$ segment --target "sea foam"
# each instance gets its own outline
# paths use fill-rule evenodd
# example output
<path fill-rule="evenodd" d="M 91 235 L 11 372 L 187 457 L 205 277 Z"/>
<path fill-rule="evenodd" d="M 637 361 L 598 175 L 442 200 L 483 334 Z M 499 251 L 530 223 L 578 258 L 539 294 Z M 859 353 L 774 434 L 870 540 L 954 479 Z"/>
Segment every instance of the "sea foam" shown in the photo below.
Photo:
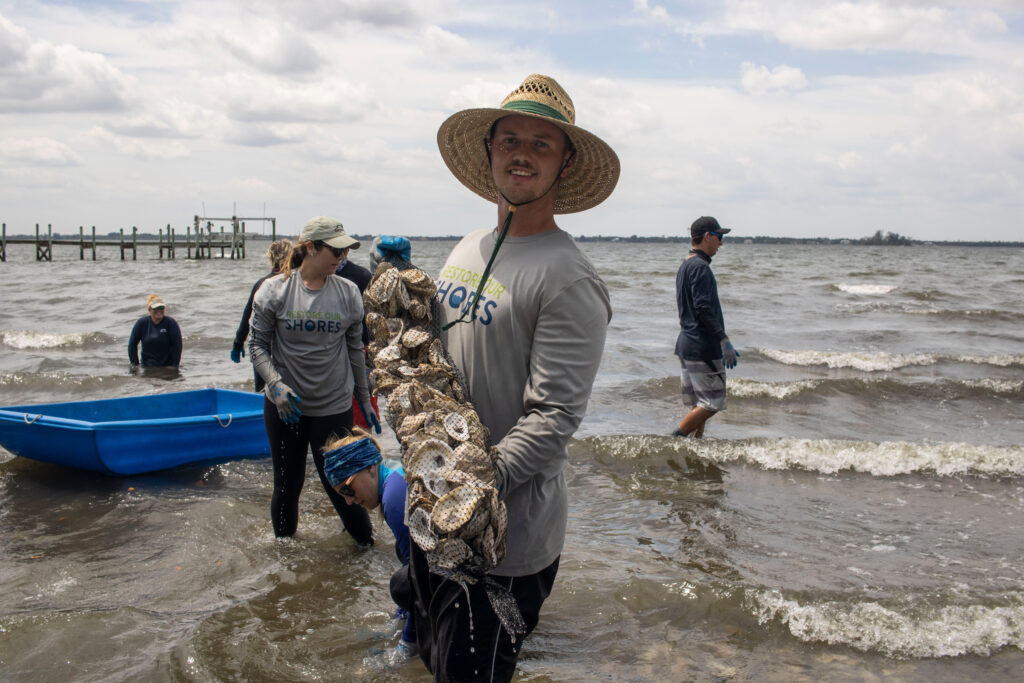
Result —
<path fill-rule="evenodd" d="M 836 352 L 805 350 L 792 351 L 772 349 L 757 349 L 758 353 L 773 360 L 788 365 L 802 366 L 823 365 L 833 368 L 851 368 L 868 372 L 879 371 L 889 371 L 904 367 L 916 365 L 930 365 L 937 362 L 937 357 L 929 354 L 901 354 L 850 352 Z"/>
<path fill-rule="evenodd" d="M 905 367 L 932 365 L 943 361 L 1004 367 L 1024 367 L 1024 355 L 955 355 L 922 353 L 910 354 L 891 354 L 883 352 L 847 352 L 804 350 L 789 350 L 754 348 L 758 354 L 782 364 L 796 366 L 814 366 L 821 365 L 833 368 L 850 368 L 867 372 L 890 371 Z"/>
<path fill-rule="evenodd" d="M 897 289 L 897 285 L 869 284 L 852 284 L 840 283 L 835 285 L 836 289 L 851 294 L 876 296 L 887 294 Z"/>
<path fill-rule="evenodd" d="M 761 624 L 776 620 L 785 625 L 794 636 L 806 642 L 824 642 L 829 644 L 850 646 L 863 651 L 873 651 L 892 657 L 953 657 L 968 654 L 986 656 L 1006 646 L 1024 647 L 1024 593 L 1012 593 L 1005 597 L 1003 605 L 953 605 L 938 607 L 925 607 L 920 614 L 913 614 L 909 606 L 906 611 L 874 602 L 855 602 L 847 604 L 831 601 L 808 605 L 785 597 L 778 591 L 749 591 L 746 598 Z"/>
<path fill-rule="evenodd" d="M 109 338 L 101 333 L 88 332 L 59 334 L 47 332 L 15 330 L 2 330 L 0 334 L 0 343 L 11 348 L 22 350 L 35 349 L 53 349 L 67 347 L 79 347 L 93 341 L 99 341 Z"/>
<path fill-rule="evenodd" d="M 708 440 L 680 440 L 698 455 L 713 462 L 746 461 L 771 470 L 800 469 L 831 474 L 843 470 L 863 472 L 878 476 L 892 476 L 918 472 L 932 472 L 944 476 L 956 475 L 1013 476 L 1024 475 L 1024 446 L 995 446 L 948 442 L 944 443 L 880 442 L 821 439 L 802 439 L 784 438 L 771 440 L 758 438 L 732 441 Z"/>

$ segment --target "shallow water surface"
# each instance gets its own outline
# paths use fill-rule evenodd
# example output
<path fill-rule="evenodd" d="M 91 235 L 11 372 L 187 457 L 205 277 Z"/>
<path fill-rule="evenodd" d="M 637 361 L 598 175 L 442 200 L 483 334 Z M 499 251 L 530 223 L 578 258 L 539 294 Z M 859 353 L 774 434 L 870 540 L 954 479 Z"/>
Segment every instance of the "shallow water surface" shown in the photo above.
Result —
<path fill-rule="evenodd" d="M 729 377 L 729 408 L 711 421 L 702 442 L 668 436 L 682 415 L 675 357 L 674 275 L 685 246 L 607 242 L 582 244 L 609 285 L 615 313 L 587 418 L 570 446 L 570 529 L 555 587 L 521 659 L 520 680 L 1019 680 L 1024 658 L 1024 250 L 743 245 L 728 240 L 714 261 L 730 336 L 742 355 Z M 344 534 L 309 464 L 297 536 L 275 540 L 268 520 L 271 474 L 268 460 L 249 460 L 122 478 L 83 473 L 10 456 L 0 449 L 0 667 L 4 680 L 430 680 L 417 660 L 392 673 L 377 670 L 368 652 L 396 642 L 386 581 L 397 565 L 387 527 L 376 519 L 377 547 L 362 551 Z M 138 262 L 120 262 L 115 252 L 81 263 L 76 250 L 55 248 L 55 263 L 35 263 L 30 250 L 8 246 L 8 261 L 0 264 L 0 387 L 4 405 L 91 399 L 209 387 L 250 388 L 251 366 L 229 362 L 228 352 L 248 291 L 264 270 L 263 261 L 160 261 L 144 252 Z M 184 331 L 185 350 L 180 374 L 128 373 L 127 334 L 150 292 L 159 293 Z M 434 275 L 452 243 L 417 240 L 412 255 Z M 960 282 L 964 262 L 989 264 Z"/>

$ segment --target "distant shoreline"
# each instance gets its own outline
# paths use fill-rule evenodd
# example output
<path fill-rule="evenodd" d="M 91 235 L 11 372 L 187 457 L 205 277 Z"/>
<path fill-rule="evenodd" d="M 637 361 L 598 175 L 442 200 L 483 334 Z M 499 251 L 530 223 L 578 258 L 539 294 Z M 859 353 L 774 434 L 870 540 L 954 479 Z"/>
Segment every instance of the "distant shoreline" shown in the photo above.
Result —
<path fill-rule="evenodd" d="M 878 246 L 896 247 L 917 246 L 984 247 L 1024 248 L 1024 241 L 963 241 L 919 240 L 903 237 L 899 243 L 880 243 L 869 238 L 804 238 L 761 236 L 746 236 L 729 234 L 727 243 L 734 244 Z M 576 242 L 647 243 L 689 243 L 689 239 L 684 236 L 605 236 L 573 235 Z M 407 236 L 410 240 L 423 241 L 459 241 L 462 235 L 430 236 Z M 257 233 L 245 233 L 245 241 L 271 241 L 271 236 Z M 139 240 L 154 241 L 159 239 L 159 234 L 139 232 L 135 234 Z M 78 233 L 68 234 L 52 233 L 53 239 L 78 239 Z M 6 234 L 7 239 L 33 239 L 36 235 L 24 234 Z M 363 242 L 371 242 L 376 235 L 353 234 L 352 237 Z M 119 237 L 121 233 L 110 233 L 105 236 L 97 235 L 98 239 Z M 294 238 L 294 235 L 280 234 L 279 238 Z"/>

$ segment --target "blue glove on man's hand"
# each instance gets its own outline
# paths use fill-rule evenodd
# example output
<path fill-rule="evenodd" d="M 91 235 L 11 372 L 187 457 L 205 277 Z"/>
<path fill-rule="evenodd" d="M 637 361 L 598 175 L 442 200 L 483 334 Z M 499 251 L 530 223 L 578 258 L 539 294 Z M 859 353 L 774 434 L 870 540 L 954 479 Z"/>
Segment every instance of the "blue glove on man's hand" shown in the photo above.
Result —
<path fill-rule="evenodd" d="M 723 360 L 725 367 L 729 369 L 734 368 L 737 364 L 737 360 L 740 355 L 738 351 L 736 351 L 731 342 L 727 338 L 722 340 Z"/>
<path fill-rule="evenodd" d="M 232 349 L 230 353 L 231 360 L 235 363 L 240 363 L 241 358 L 245 356 L 244 348 L 242 349 Z"/>
<path fill-rule="evenodd" d="M 375 433 L 380 434 L 382 430 L 380 424 L 379 419 L 373 408 L 369 400 L 365 401 L 360 401 L 359 406 L 363 414 L 366 424 L 373 429 Z"/>
<path fill-rule="evenodd" d="M 302 413 L 298 406 L 301 399 L 290 387 L 282 382 L 276 382 L 272 389 L 269 384 L 265 391 L 269 399 L 274 403 L 278 410 L 281 420 L 288 424 L 297 424 Z"/>
<path fill-rule="evenodd" d="M 374 242 L 377 251 L 381 258 L 385 256 L 384 251 L 389 251 L 396 254 L 406 261 L 411 261 L 411 244 L 407 237 L 381 235 Z"/>

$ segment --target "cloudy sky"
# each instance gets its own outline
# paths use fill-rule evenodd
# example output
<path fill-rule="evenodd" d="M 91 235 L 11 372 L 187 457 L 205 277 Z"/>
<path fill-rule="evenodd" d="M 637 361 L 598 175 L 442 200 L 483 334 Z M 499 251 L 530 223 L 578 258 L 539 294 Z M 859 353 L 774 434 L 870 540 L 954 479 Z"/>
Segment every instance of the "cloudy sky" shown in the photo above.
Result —
<path fill-rule="evenodd" d="M 439 124 L 456 109 L 495 105 L 530 73 L 551 74 L 576 102 L 577 123 L 604 138 L 621 157 L 622 178 L 610 199 L 591 211 L 559 218 L 560 226 L 577 235 L 675 235 L 701 214 L 715 215 L 738 235 L 862 237 L 882 228 L 920 239 L 1024 240 L 1024 0 L 522 0 L 512 3 L 460 0 L 54 0 L 0 0 L 0 219 L 11 232 L 32 232 L 37 221 L 68 233 L 94 224 L 101 233 L 135 225 L 150 232 L 169 223 L 182 230 L 194 215 L 276 216 L 280 233 L 292 234 L 313 214 L 333 215 L 358 234 L 453 235 L 496 223 L 496 210 L 457 183 L 442 163 L 434 140 Z"/>

